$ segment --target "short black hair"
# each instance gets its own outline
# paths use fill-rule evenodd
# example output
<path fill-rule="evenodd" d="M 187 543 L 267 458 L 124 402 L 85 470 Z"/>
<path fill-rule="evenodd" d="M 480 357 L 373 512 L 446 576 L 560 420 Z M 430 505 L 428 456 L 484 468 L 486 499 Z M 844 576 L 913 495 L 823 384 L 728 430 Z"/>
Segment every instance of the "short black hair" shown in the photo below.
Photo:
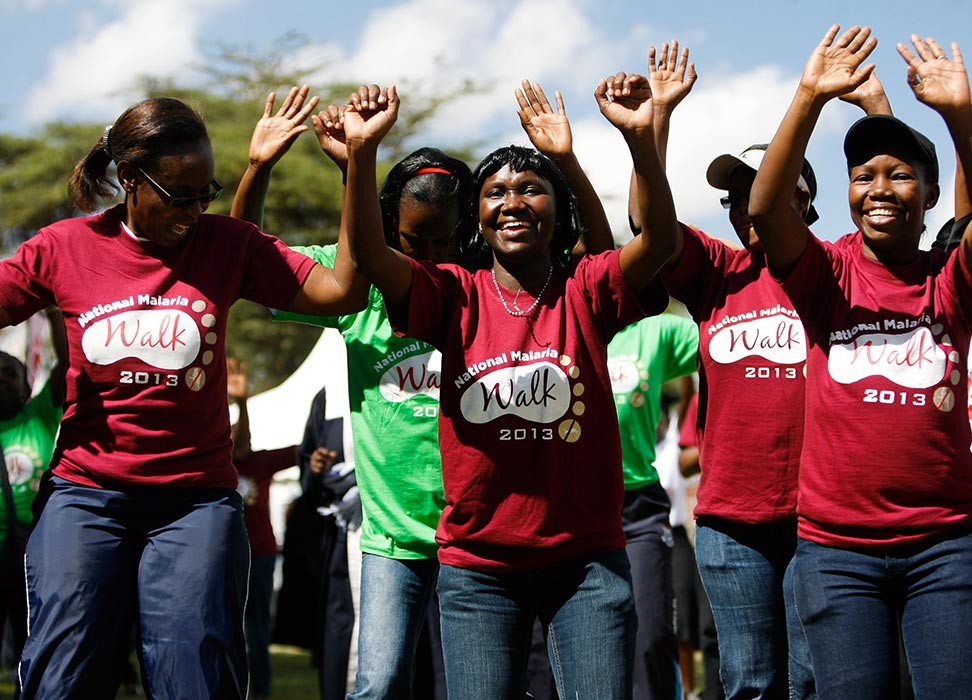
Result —
<path fill-rule="evenodd" d="M 473 269 L 490 267 L 492 263 L 492 252 L 479 230 L 478 204 L 484 182 L 506 165 L 516 173 L 531 171 L 550 182 L 553 187 L 556 204 L 555 228 L 551 244 L 551 259 L 561 267 L 566 269 L 570 263 L 572 252 L 580 236 L 580 228 L 575 197 L 563 174 L 553 161 L 534 149 L 510 144 L 493 151 L 482 160 L 473 173 L 474 193 L 473 220 L 470 229 L 472 233 L 469 245 L 460 251 L 463 264 Z"/>

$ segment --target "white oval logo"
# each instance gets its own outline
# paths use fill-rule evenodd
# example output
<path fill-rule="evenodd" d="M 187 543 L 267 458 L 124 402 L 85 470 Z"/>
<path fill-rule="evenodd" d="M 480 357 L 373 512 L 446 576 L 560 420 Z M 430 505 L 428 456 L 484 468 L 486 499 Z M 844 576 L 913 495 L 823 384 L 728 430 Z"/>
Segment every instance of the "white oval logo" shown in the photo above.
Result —
<path fill-rule="evenodd" d="M 438 400 L 439 396 L 441 363 L 441 353 L 437 350 L 428 353 L 412 356 L 390 367 L 381 377 L 379 387 L 382 397 L 389 402 L 399 403 L 407 400 L 418 394 L 424 394 Z"/>
<path fill-rule="evenodd" d="M 158 369 L 175 370 L 190 366 L 200 350 L 200 333 L 194 319 L 183 311 L 172 309 L 162 310 L 144 309 L 119 313 L 99 320 L 85 328 L 82 338 L 82 349 L 89 362 L 99 365 L 110 365 L 126 358 L 136 358 Z"/>
<path fill-rule="evenodd" d="M 535 423 L 551 423 L 565 415 L 570 407 L 571 395 L 568 377 L 558 365 L 547 361 L 533 364 L 505 367 L 480 376 L 463 393 L 460 399 L 460 409 L 464 417 L 472 423 L 484 424 L 502 416 L 513 415 Z"/>

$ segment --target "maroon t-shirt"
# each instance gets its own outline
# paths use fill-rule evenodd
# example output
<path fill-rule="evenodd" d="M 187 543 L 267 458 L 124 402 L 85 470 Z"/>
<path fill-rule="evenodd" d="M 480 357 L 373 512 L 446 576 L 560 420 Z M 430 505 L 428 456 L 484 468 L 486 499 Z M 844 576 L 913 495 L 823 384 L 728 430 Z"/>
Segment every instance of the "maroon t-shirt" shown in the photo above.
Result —
<path fill-rule="evenodd" d="M 178 487 L 236 487 L 236 473 L 232 465 L 225 362 L 226 324 L 231 303 L 242 297 L 270 307 L 287 308 L 315 263 L 249 224 L 228 217 L 204 215 L 176 248 L 168 249 L 136 240 L 122 228 L 123 205 L 96 216 L 65 220 L 42 229 L 0 265 L 0 304 L 15 324 L 53 303 L 63 312 L 70 353 L 65 411 L 52 464 L 55 474 L 79 484 L 94 486 L 154 484 Z"/>
<path fill-rule="evenodd" d="M 278 551 L 270 516 L 269 490 L 275 473 L 293 466 L 297 463 L 296 445 L 272 450 L 251 452 L 246 458 L 234 462 L 239 474 L 238 490 L 243 498 L 244 506 L 244 519 L 250 544 L 251 556 L 275 555 Z"/>
<path fill-rule="evenodd" d="M 489 571 L 519 571 L 536 569 L 578 555 L 621 548 L 625 543 L 620 517 L 623 489 L 618 425 L 606 358 L 606 346 L 617 330 L 649 313 L 661 313 L 668 301 L 660 284 L 637 296 L 621 273 L 617 251 L 583 258 L 569 273 L 557 268 L 533 315 L 514 318 L 504 309 L 488 269 L 470 273 L 455 265 L 432 266 L 414 261 L 408 319 L 391 319 L 397 330 L 430 343 L 442 351 L 439 435 L 446 503 L 437 532 L 440 561 L 448 565 Z M 527 309 L 535 299 L 521 292 L 518 305 Z M 507 294 L 507 305 L 514 303 L 513 294 Z"/>
<path fill-rule="evenodd" d="M 920 541 L 972 521 L 972 441 L 965 400 L 972 294 L 972 278 L 959 249 L 950 255 L 942 251 L 920 251 L 914 263 L 887 267 L 865 256 L 859 231 L 834 244 L 822 243 L 811 235 L 806 251 L 782 285 L 802 315 L 809 342 L 806 430 L 799 485 L 799 536 L 825 545 L 857 549 L 892 548 Z"/>
<path fill-rule="evenodd" d="M 697 230 L 683 225 L 683 251 L 675 269 L 664 277 L 670 295 L 683 302 L 700 327 L 699 360 L 700 381 L 698 423 L 701 474 L 695 516 L 716 516 L 737 522 L 763 523 L 796 517 L 797 484 L 804 418 L 806 339 L 795 308 L 768 270 L 763 257 L 744 250 L 735 250 Z"/>

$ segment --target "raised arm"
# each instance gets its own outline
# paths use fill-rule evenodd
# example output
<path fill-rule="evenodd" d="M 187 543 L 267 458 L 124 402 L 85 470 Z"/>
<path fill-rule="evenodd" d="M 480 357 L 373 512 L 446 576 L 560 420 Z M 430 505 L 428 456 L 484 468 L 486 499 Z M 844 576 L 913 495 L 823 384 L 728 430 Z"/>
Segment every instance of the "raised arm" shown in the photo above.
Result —
<path fill-rule="evenodd" d="M 378 146 L 398 117 L 399 99 L 394 85 L 384 89 L 372 84 L 352 94 L 344 116 L 344 127 L 349 156 L 345 211 L 351 256 L 354 266 L 381 291 L 387 306 L 391 309 L 400 309 L 407 301 L 412 278 L 411 265 L 403 254 L 387 246 L 383 233 L 376 181 L 376 163 Z"/>
<path fill-rule="evenodd" d="M 663 43 L 656 62 L 656 50 L 654 46 L 649 48 L 648 69 L 648 78 L 654 104 L 654 137 L 663 169 L 667 167 L 667 146 L 671 116 L 677 106 L 690 92 L 698 77 L 694 62 L 689 62 L 689 47 L 682 47 L 680 54 L 678 40 L 674 40 L 670 43 Z"/>
<path fill-rule="evenodd" d="M 317 95 L 308 99 L 309 87 L 305 85 L 301 87 L 292 87 L 279 110 L 273 114 L 276 96 L 273 91 L 268 95 L 262 116 L 257 123 L 250 141 L 248 166 L 239 184 L 231 209 L 231 216 L 248 221 L 262 228 L 265 197 L 269 187 L 272 168 L 289 149 L 299 135 L 308 130 L 307 119 L 319 102 Z"/>
<path fill-rule="evenodd" d="M 676 107 L 690 92 L 698 77 L 694 63 L 689 62 L 689 48 L 683 46 L 680 53 L 678 41 L 674 40 L 670 43 L 663 43 L 659 52 L 654 46 L 649 47 L 648 68 L 648 79 L 654 105 L 654 122 L 653 135 L 663 169 L 667 168 L 667 147 L 671 117 Z M 637 195 L 635 191 L 635 175 L 633 171 L 629 184 L 628 212 L 629 222 L 634 233 L 640 232 L 642 225 L 637 213 Z M 677 234 L 676 250 L 669 262 L 671 266 L 680 257 L 681 245 L 681 230 Z"/>
<path fill-rule="evenodd" d="M 576 157 L 572 147 L 572 135 L 561 92 L 555 91 L 557 111 L 554 111 L 541 87 L 538 83 L 523 80 L 521 88 L 516 89 L 517 112 L 524 130 L 532 143 L 538 150 L 556 163 L 564 175 L 577 200 L 578 211 L 584 230 L 583 238 L 575 247 L 574 254 L 590 253 L 595 254 L 614 248 L 613 236 L 601 201 Z"/>
<path fill-rule="evenodd" d="M 336 255 L 333 269 L 317 265 L 291 305 L 290 310 L 305 313 L 323 315 L 348 314 L 360 311 L 367 306 L 370 285 L 368 280 L 355 271 L 347 236 L 347 186 L 342 184 L 342 208 Z M 323 151 L 342 171 L 342 182 L 347 180 L 348 153 L 344 129 L 344 107 L 331 105 L 312 118 L 315 133 Z"/>
<path fill-rule="evenodd" d="M 956 219 L 968 212 L 967 207 L 972 197 L 965 174 L 972 171 L 972 107 L 968 77 L 959 46 L 955 41 L 951 45 L 952 57 L 948 58 L 944 49 L 931 37 L 922 40 L 917 34 L 910 37 L 915 50 L 911 51 L 905 44 L 899 43 L 896 47 L 908 66 L 907 73 L 908 82 L 917 99 L 939 113 L 945 121 L 954 144 L 957 162 L 956 187 L 963 186 L 964 192 L 956 192 Z M 961 245 L 962 254 L 967 268 L 972 270 L 972 224 L 963 233 Z M 960 207 L 967 209 L 960 214 Z"/>
<path fill-rule="evenodd" d="M 636 213 L 643 226 L 641 233 L 621 249 L 620 258 L 621 269 L 628 282 L 635 290 L 646 290 L 656 274 L 674 252 L 677 242 L 678 228 L 672 196 L 658 153 L 653 134 L 653 103 L 647 79 L 643 76 L 619 74 L 601 80 L 595 92 L 600 111 L 623 135 L 632 158 L 635 182 Z"/>
<path fill-rule="evenodd" d="M 805 250 L 809 234 L 801 215 L 791 207 L 791 201 L 801 170 L 808 141 L 823 107 L 830 99 L 852 91 L 867 80 L 874 68 L 873 64 L 861 66 L 878 43 L 867 27 L 853 27 L 838 38 L 839 26 L 833 25 L 812 53 L 806 65 L 796 93 L 760 165 L 750 194 L 749 213 L 770 266 L 778 276 L 788 274 Z"/>

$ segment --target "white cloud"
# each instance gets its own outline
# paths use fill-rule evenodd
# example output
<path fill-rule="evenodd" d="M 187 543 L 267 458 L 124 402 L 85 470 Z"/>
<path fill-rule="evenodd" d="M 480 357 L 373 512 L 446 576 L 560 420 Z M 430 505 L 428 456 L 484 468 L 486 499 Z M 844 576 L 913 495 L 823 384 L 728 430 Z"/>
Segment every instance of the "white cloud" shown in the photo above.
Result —
<path fill-rule="evenodd" d="M 189 0 L 139 1 L 116 5 L 117 17 L 105 23 L 91 11 L 82 14 L 75 39 L 53 51 L 45 75 L 28 96 L 25 112 L 30 121 L 42 121 L 62 117 L 112 119 L 133 100 L 132 83 L 137 76 L 171 77 L 190 69 L 191 64 L 200 60 L 199 35 L 209 18 L 231 1 L 211 2 L 204 5 Z"/>

